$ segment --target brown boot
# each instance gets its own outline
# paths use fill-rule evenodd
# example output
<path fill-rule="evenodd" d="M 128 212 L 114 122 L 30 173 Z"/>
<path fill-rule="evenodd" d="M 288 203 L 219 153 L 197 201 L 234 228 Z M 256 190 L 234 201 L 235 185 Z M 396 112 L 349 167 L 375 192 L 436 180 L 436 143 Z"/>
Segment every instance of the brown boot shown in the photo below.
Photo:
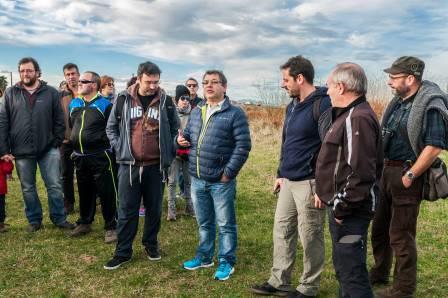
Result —
<path fill-rule="evenodd" d="M 105 233 L 105 243 L 108 244 L 112 243 L 117 242 L 117 233 L 115 229 L 113 230 L 107 230 Z"/>
<path fill-rule="evenodd" d="M 78 237 L 89 233 L 90 231 L 91 233 L 91 225 L 89 224 L 79 224 L 69 233 L 70 237 Z"/>
<path fill-rule="evenodd" d="M 8 231 L 8 228 L 6 224 L 2 223 L 0 223 L 0 233 L 3 233 Z"/>
<path fill-rule="evenodd" d="M 391 286 L 390 286 L 383 289 L 377 291 L 375 297 L 378 298 L 411 298 L 415 297 L 412 295 L 414 294 L 404 293 L 402 291 L 395 289 Z"/>

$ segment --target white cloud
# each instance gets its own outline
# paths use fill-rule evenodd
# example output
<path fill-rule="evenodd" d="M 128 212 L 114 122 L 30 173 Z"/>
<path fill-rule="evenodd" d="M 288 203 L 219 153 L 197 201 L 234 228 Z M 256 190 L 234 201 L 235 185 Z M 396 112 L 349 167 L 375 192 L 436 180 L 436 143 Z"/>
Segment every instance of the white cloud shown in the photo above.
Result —
<path fill-rule="evenodd" d="M 248 86 L 260 78 L 278 79 L 278 65 L 293 55 L 302 54 L 310 58 L 317 66 L 318 71 L 324 71 L 339 62 L 348 60 L 375 67 L 388 63 L 401 53 L 412 50 L 417 54 L 442 59 L 441 53 L 446 52 L 448 31 L 445 20 L 448 13 L 448 7 L 443 0 L 424 3 L 416 0 L 374 0 L 362 2 L 355 0 L 255 1 L 228 0 L 221 2 L 166 0 L 145 1 L 141 0 L 111 0 L 106 2 L 97 0 L 42 0 L 38 1 L 28 0 L 16 1 L 0 0 L 0 46 L 16 45 L 47 46 L 66 44 L 77 44 L 101 47 L 109 50 L 166 61 L 193 64 L 190 72 L 195 73 L 210 67 L 220 67 L 226 71 L 236 95 L 248 94 Z M 437 73 L 445 72 L 436 61 L 433 66 Z"/>

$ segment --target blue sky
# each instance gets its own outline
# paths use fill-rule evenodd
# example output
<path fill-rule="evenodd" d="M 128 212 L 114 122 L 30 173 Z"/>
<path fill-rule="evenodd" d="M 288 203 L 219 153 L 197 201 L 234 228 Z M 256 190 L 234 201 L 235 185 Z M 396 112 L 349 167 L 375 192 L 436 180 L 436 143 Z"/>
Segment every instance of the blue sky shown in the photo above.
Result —
<path fill-rule="evenodd" d="M 222 69 L 228 78 L 228 95 L 236 99 L 257 97 L 258 93 L 254 86 L 263 81 L 273 82 L 273 86 L 280 81 L 279 65 L 292 56 L 301 54 L 313 61 L 318 79 L 323 80 L 334 65 L 341 62 L 350 61 L 361 64 L 372 78 L 385 78 L 380 71 L 401 55 L 415 55 L 426 61 L 425 77 L 435 80 L 445 88 L 448 80 L 448 28 L 447 24 L 448 6 L 447 1 L 385 0 L 339 0 L 287 1 L 275 0 L 253 1 L 230 0 L 222 1 L 204 1 L 156 0 L 150 1 L 122 0 L 98 1 L 94 0 L 78 1 L 53 0 L 23 1 L 0 0 L 0 70 L 13 71 L 14 81 L 18 78 L 16 61 L 25 56 L 33 56 L 38 60 L 43 71 L 43 79 L 55 85 L 63 79 L 61 67 L 68 62 L 78 63 L 81 71 L 92 70 L 115 77 L 121 87 L 142 61 L 151 60 L 161 66 L 163 87 L 169 91 L 190 76 L 200 78 L 205 69 L 216 68 Z"/>

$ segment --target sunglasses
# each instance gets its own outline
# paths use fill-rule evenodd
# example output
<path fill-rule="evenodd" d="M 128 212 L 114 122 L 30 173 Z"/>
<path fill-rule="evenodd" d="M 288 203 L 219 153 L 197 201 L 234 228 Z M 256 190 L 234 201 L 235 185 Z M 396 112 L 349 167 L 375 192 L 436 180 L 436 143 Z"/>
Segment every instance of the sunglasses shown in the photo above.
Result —
<path fill-rule="evenodd" d="M 187 87 L 190 88 L 194 88 L 198 86 L 197 84 L 187 84 Z"/>
<path fill-rule="evenodd" d="M 79 83 L 83 84 L 87 84 L 94 83 L 94 81 L 86 80 L 79 80 Z"/>
<path fill-rule="evenodd" d="M 110 82 L 106 84 L 108 87 L 114 87 L 114 83 Z"/>
<path fill-rule="evenodd" d="M 186 101 L 190 100 L 190 97 L 185 95 L 184 95 L 180 97 L 179 100 Z"/>

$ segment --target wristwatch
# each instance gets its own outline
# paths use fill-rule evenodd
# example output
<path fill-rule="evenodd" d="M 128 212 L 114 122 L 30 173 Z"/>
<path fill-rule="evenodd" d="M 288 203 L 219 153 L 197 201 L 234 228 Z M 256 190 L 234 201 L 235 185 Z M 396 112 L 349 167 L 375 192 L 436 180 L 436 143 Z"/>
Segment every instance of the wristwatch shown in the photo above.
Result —
<path fill-rule="evenodd" d="M 408 170 L 405 174 L 405 175 L 408 179 L 413 180 L 415 179 L 415 175 L 414 174 L 411 170 Z"/>

